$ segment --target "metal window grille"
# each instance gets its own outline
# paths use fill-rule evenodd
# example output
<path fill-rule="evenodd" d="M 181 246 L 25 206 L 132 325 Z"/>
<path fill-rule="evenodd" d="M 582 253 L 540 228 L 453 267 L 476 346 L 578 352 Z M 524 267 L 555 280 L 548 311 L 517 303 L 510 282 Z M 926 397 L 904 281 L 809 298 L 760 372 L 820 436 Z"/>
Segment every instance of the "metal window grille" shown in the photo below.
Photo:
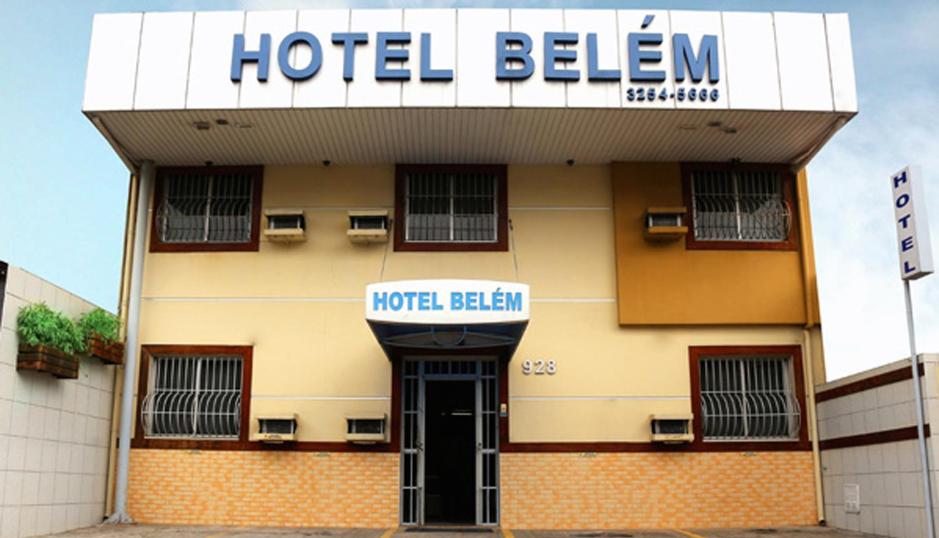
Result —
<path fill-rule="evenodd" d="M 790 440 L 798 438 L 800 425 L 800 407 L 793 388 L 792 361 L 790 357 L 768 356 L 744 356 L 740 357 L 705 357 L 699 361 L 702 416 L 702 431 L 704 440 Z"/>
<path fill-rule="evenodd" d="M 153 358 L 149 389 L 142 406 L 142 418 L 147 437 L 237 439 L 240 433 L 242 388 L 242 358 L 238 356 L 216 355 L 161 355 Z"/>
<path fill-rule="evenodd" d="M 498 214 L 497 209 L 497 175 L 489 173 L 416 172 L 407 174 L 405 182 L 406 188 L 405 226 L 406 242 L 420 242 L 483 243 L 497 241 Z"/>
<path fill-rule="evenodd" d="M 782 178 L 774 171 L 696 171 L 692 175 L 693 213 L 695 238 L 702 240 L 737 241 L 784 241 L 789 237 L 791 212 L 783 193 Z"/>
<path fill-rule="evenodd" d="M 253 192 L 254 177 L 249 174 L 233 172 L 209 173 L 196 171 L 188 172 L 166 173 L 162 178 L 162 198 L 159 202 L 157 219 L 161 242 L 170 243 L 243 243 L 251 240 Z"/>

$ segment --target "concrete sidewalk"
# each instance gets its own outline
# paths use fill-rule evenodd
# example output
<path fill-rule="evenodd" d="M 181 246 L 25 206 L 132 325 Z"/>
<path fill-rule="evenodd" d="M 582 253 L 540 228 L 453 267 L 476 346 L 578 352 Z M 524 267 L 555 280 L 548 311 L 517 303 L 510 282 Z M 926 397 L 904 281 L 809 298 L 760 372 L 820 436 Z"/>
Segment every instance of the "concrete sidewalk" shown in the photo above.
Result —
<path fill-rule="evenodd" d="M 839 538 L 871 536 L 852 532 L 819 527 L 702 530 L 684 529 L 593 531 L 589 530 L 563 531 L 518 530 L 472 527 L 466 528 L 431 527 L 415 528 L 365 529 L 279 528 L 251 528 L 212 526 L 113 525 L 100 525 L 48 536 L 68 538 L 231 538 L 239 537 L 276 538 L 467 538 L 475 536 L 482 538 Z"/>

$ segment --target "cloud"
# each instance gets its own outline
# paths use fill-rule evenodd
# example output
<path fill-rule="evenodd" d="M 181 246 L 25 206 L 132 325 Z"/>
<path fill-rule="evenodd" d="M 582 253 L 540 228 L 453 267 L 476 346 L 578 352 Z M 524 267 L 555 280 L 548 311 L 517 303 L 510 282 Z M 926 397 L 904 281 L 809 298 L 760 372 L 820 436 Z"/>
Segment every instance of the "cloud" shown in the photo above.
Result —
<path fill-rule="evenodd" d="M 810 193 L 828 375 L 832 379 L 909 356 L 902 286 L 900 279 L 889 180 L 891 174 L 912 161 L 922 166 L 928 207 L 932 208 L 934 236 L 939 235 L 935 219 L 939 212 L 939 141 L 930 119 L 939 106 L 939 94 L 907 92 L 902 99 L 860 104 L 862 113 L 839 133 L 809 166 Z M 939 352 L 939 277 L 933 276 L 912 283 L 920 352 Z"/>

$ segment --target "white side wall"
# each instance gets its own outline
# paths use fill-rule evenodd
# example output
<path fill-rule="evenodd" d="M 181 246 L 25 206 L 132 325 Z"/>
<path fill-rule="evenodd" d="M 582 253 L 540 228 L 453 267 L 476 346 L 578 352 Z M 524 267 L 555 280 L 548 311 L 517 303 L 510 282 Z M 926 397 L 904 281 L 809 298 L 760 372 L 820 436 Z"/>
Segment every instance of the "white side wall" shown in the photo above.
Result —
<path fill-rule="evenodd" d="M 10 266 L 3 305 L 0 335 L 0 508 L 0 538 L 17 538 L 57 532 L 100 523 L 104 515 L 114 369 L 94 359 L 82 359 L 78 380 L 57 379 L 48 374 L 16 370 L 17 351 L 16 316 L 22 305 L 41 301 L 69 316 L 76 316 L 93 308 L 92 304 L 23 270 Z"/>
<path fill-rule="evenodd" d="M 926 535 L 921 469 L 917 441 L 914 439 L 834 449 L 823 449 L 821 453 L 826 520 L 830 526 L 897 538 L 920 538 Z M 908 379 L 817 403 L 820 441 L 914 427 L 916 423 L 912 379 Z M 937 386 L 937 355 L 920 355 L 925 365 L 925 374 L 921 382 L 926 400 L 926 424 L 939 419 L 939 404 Z M 816 387 L 819 392 L 893 371 L 910 369 L 909 359 Z M 860 491 L 861 508 L 859 513 L 848 513 L 845 508 L 844 488 L 845 484 L 858 484 Z M 937 438 L 930 437 L 930 465 L 933 475 L 934 493 L 937 478 L 935 458 Z"/>

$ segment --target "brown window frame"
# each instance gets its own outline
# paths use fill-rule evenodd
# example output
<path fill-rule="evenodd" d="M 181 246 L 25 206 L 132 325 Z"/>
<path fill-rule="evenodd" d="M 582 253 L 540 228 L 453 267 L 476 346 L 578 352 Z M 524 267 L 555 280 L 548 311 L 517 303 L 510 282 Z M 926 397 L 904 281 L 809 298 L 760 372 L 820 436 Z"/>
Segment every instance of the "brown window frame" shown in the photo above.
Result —
<path fill-rule="evenodd" d="M 157 168 L 153 196 L 149 252 L 257 252 L 259 248 L 260 228 L 263 179 L 263 166 L 203 166 L 201 167 L 161 167 Z M 218 173 L 227 173 L 236 172 L 253 176 L 251 227 L 251 234 L 248 242 L 219 243 L 199 242 L 165 242 L 160 239 L 158 221 L 159 205 L 162 201 L 164 179 L 168 174 L 177 173 L 192 173 L 195 172 Z"/>
<path fill-rule="evenodd" d="M 801 346 L 796 345 L 766 345 L 762 346 L 689 346 L 689 368 L 691 403 L 693 417 L 692 424 L 694 439 L 691 444 L 693 449 L 701 451 L 777 451 L 810 450 L 811 446 L 808 437 L 808 415 L 810 411 L 806 406 L 806 393 Z M 752 355 L 770 355 L 791 357 L 792 363 L 794 392 L 800 408 L 799 438 L 791 440 L 758 440 L 726 441 L 705 441 L 703 437 L 703 420 L 700 384 L 700 359 L 704 356 L 749 356 Z"/>
<path fill-rule="evenodd" d="M 508 214 L 507 191 L 507 166 L 487 164 L 474 165 L 460 164 L 397 164 L 395 174 L 395 216 L 398 221 L 394 227 L 394 250 L 408 252 L 430 251 L 469 252 L 508 252 Z M 498 215 L 496 231 L 496 242 L 409 242 L 405 240 L 406 215 L 405 210 L 406 175 L 411 172 L 426 172 L 428 171 L 473 172 L 495 174 L 497 179 L 496 200 Z"/>
<path fill-rule="evenodd" d="M 147 345 L 142 347 L 137 395 L 135 436 L 132 441 L 132 448 L 150 448 L 215 449 L 243 449 L 249 446 L 250 413 L 253 346 L 215 345 Z M 242 374 L 241 415 L 238 439 L 182 439 L 148 438 L 144 431 L 142 416 L 142 405 L 149 386 L 149 375 L 154 354 L 202 355 L 222 354 L 237 355 L 242 358 Z"/>
<path fill-rule="evenodd" d="M 777 164 L 688 162 L 681 165 L 683 200 L 688 212 L 687 219 L 686 249 L 691 250 L 776 250 L 791 251 L 800 249 L 799 232 L 800 213 L 796 193 L 796 175 L 788 166 Z M 790 210 L 790 227 L 788 237 L 782 241 L 746 241 L 700 240 L 695 237 L 694 223 L 695 219 L 693 199 L 692 173 L 698 171 L 768 171 L 777 172 L 782 180 L 782 190 L 784 199 Z"/>

